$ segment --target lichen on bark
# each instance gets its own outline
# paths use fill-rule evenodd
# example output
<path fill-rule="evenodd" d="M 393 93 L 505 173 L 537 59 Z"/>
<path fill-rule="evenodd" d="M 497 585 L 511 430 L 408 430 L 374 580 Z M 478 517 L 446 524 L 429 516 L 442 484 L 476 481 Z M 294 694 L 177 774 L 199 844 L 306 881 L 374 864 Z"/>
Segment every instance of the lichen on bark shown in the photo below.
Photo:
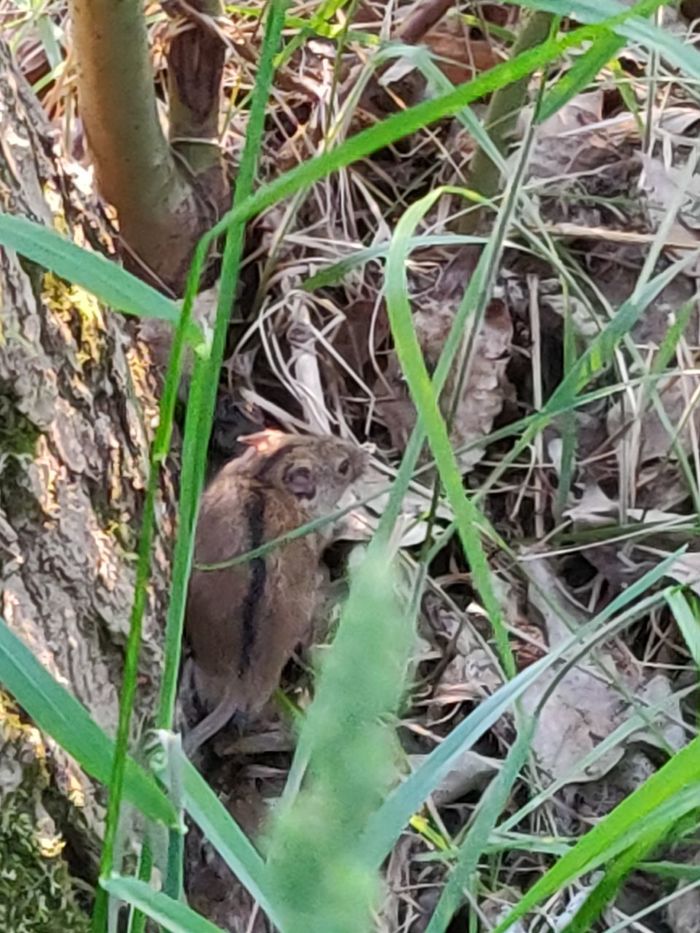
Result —
<path fill-rule="evenodd" d="M 147 353 L 134 337 L 136 328 L 74 286 L 23 260 L 11 250 L 0 248 L 0 420 L 0 615 L 47 669 L 83 703 L 109 735 L 115 734 L 124 646 L 133 594 L 134 558 L 148 468 L 148 448 L 158 414 Z M 41 920 L 43 905 L 52 905 L 51 916 L 64 918 L 55 930 L 80 930 L 81 903 L 72 890 L 71 871 L 94 883 L 104 811 L 103 793 L 47 736 L 41 736 L 5 704 L 0 711 L 0 740 L 3 746 L 0 779 L 0 930 L 52 930 Z M 69 164 L 62 158 L 57 136 L 49 127 L 32 92 L 14 68 L 6 45 L 0 45 L 0 210 L 43 222 L 96 249 L 111 250 L 111 232 L 97 202 L 82 194 L 73 183 Z M 166 596 L 174 496 L 167 476 L 159 497 L 152 577 L 144 635 L 136 728 L 142 728 L 153 702 L 160 675 L 161 627 Z M 37 829 L 44 817 L 56 847 L 50 859 L 42 849 Z M 14 911 L 13 903 L 26 904 L 26 926 L 2 921 Z M 47 751 L 41 763 L 29 753 L 40 744 Z"/>

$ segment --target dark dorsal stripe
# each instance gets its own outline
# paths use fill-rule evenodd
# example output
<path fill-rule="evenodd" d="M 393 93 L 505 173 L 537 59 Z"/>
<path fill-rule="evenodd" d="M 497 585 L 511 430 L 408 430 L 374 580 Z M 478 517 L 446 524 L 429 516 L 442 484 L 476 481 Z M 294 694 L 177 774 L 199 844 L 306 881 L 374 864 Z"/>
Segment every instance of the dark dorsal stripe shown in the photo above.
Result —
<path fill-rule="evenodd" d="M 242 676 L 250 666 L 252 651 L 255 644 L 257 624 L 257 610 L 264 593 L 267 571 L 265 556 L 258 556 L 250 560 L 248 564 L 250 575 L 248 589 L 244 598 L 242 608 L 242 639 L 239 675 Z M 246 503 L 245 517 L 249 531 L 248 545 L 250 550 L 260 547 L 264 542 L 265 510 L 265 499 L 260 490 L 253 489 Z"/>

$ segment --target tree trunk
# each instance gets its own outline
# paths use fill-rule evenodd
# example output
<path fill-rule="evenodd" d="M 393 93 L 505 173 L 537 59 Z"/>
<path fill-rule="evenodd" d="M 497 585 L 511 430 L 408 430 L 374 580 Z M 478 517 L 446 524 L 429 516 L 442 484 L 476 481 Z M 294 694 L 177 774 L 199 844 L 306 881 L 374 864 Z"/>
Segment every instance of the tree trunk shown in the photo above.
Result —
<path fill-rule="evenodd" d="M 102 307 L 88 294 L 28 263 L 9 250 L 0 253 L 0 614 L 53 674 L 66 684 L 108 733 L 114 736 L 125 639 L 133 590 L 134 558 L 148 465 L 148 446 L 156 414 L 147 354 L 132 337 L 134 326 Z M 0 930 L 83 930 L 86 926 L 84 907 L 71 882 L 70 873 L 94 880 L 103 812 L 103 794 L 56 745 L 25 722 L 0 686 Z M 7 48 L 0 43 L 0 202 L 2 209 L 68 231 L 73 238 L 101 250 L 111 246 L 107 225 L 95 204 L 78 192 L 59 160 L 56 140 L 31 90 L 13 66 Z M 173 496 L 169 484 L 161 496 L 149 609 L 145 627 L 139 712 L 141 721 L 157 690 L 161 653 L 160 623 L 164 615 Z"/>
<path fill-rule="evenodd" d="M 159 121 L 144 7 L 140 0 L 70 0 L 72 38 L 78 64 L 77 75 L 81 115 L 101 194 L 115 207 L 118 215 L 125 263 L 131 271 L 158 287 L 177 295 L 182 293 L 195 244 L 230 205 L 229 185 L 218 138 L 218 126 L 225 47 L 214 26 L 216 15 L 222 13 L 221 0 L 170 0 L 164 5 L 173 19 L 172 38 L 168 49 L 169 143 Z"/>

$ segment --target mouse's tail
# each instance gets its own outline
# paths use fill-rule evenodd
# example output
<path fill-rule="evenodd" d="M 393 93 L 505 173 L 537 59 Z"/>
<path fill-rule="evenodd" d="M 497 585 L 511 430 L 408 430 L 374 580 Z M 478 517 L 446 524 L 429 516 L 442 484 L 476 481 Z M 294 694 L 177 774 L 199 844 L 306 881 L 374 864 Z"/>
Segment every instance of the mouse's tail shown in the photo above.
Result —
<path fill-rule="evenodd" d="M 186 756 L 191 757 L 197 749 L 222 729 L 239 709 L 238 697 L 235 685 L 228 685 L 218 705 L 183 738 L 183 746 Z"/>

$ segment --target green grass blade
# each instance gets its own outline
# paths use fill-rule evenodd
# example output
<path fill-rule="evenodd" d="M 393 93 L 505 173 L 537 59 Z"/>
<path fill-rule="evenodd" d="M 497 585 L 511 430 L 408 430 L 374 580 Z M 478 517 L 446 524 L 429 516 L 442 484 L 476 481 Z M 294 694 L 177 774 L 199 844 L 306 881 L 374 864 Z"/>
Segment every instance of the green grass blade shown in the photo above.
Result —
<path fill-rule="evenodd" d="M 0 618 L 0 683 L 9 691 L 40 729 L 50 736 L 75 759 L 87 774 L 105 784 L 109 781 L 114 753 L 114 744 L 93 720 L 86 708 L 48 673 L 25 644 L 10 629 Z M 177 815 L 169 800 L 160 790 L 151 776 L 132 760 L 128 758 L 125 771 L 124 792 L 129 801 L 148 817 L 171 827 L 179 825 Z"/>
<path fill-rule="evenodd" d="M 444 933 L 463 898 L 463 890 L 478 867 L 478 863 L 498 818 L 508 801 L 512 787 L 528 756 L 533 737 L 535 722 L 533 721 L 526 727 L 522 728 L 499 772 L 493 779 L 480 800 L 475 817 L 459 849 L 457 861 L 453 867 L 425 933 Z"/>
<path fill-rule="evenodd" d="M 528 146 L 522 145 L 515 170 L 509 177 L 504 194 L 501 208 L 496 216 L 492 231 L 479 257 L 475 270 L 471 274 L 434 373 L 433 384 L 436 396 L 439 397 L 469 329 L 475 333 L 488 302 L 497 272 L 498 263 L 506 243 L 506 238 L 518 201 L 518 194 L 527 164 Z M 377 537 L 388 539 L 397 521 L 401 506 L 425 439 L 424 427 L 419 419 L 409 439 L 385 509 L 376 532 Z M 464 189 L 448 189 L 454 193 L 462 194 Z M 408 237 L 409 248 L 413 238 Z"/>
<path fill-rule="evenodd" d="M 611 902 L 625 879 L 664 838 L 668 831 L 668 825 L 665 821 L 659 825 L 655 823 L 643 830 L 641 835 L 629 848 L 616 858 L 568 925 L 563 929 L 562 933 L 586 933 L 593 928 L 607 904 Z"/>
<path fill-rule="evenodd" d="M 204 479 L 209 438 L 231 310 L 234 304 L 245 226 L 245 220 L 240 218 L 230 225 L 225 243 L 215 327 L 209 354 L 198 357 L 195 362 L 184 435 L 178 533 L 175 546 L 172 587 L 166 627 L 165 662 L 157 722 L 159 728 L 169 728 L 173 717 L 181 652 L 186 594 L 192 559 L 193 542 L 198 502 Z M 263 136 L 265 111 L 274 72 L 273 61 L 283 28 L 286 0 L 273 0 L 270 4 L 246 134 L 246 139 L 234 195 L 234 208 L 248 197 L 252 189 Z M 194 300 L 208 246 L 217 234 L 212 230 L 199 244 L 188 280 L 184 305 L 187 309 Z"/>
<path fill-rule="evenodd" d="M 101 881 L 102 885 L 111 897 L 131 904 L 144 914 L 151 918 L 171 933 L 223 933 L 222 929 L 210 922 L 183 903 L 173 899 L 162 893 L 157 892 L 144 882 L 136 879 L 113 875 L 110 879 Z"/>
<path fill-rule="evenodd" d="M 182 450 L 182 462 L 177 532 L 173 555 L 170 593 L 166 620 L 164 664 L 156 726 L 165 730 L 171 727 L 174 712 L 180 663 L 187 589 L 193 555 L 193 540 L 201 481 L 196 478 L 201 473 L 198 452 L 207 446 L 202 439 L 200 424 L 205 384 L 206 362 L 199 356 L 194 362 L 186 412 Z"/>
<path fill-rule="evenodd" d="M 185 808 L 203 832 L 209 843 L 216 849 L 239 880 L 260 905 L 274 924 L 281 927 L 279 912 L 266 870 L 265 863 L 253 845 L 194 766 L 180 753 L 182 757 L 183 788 Z"/>
<path fill-rule="evenodd" d="M 561 0 L 505 0 L 510 4 L 537 10 L 566 15 L 581 23 L 606 25 L 619 35 L 638 43 L 649 50 L 658 52 L 672 65 L 694 79 L 700 78 L 700 53 L 694 48 L 678 39 L 667 31 L 640 17 L 648 16 L 657 9 L 668 4 L 668 0 L 655 0 L 639 3 L 631 9 L 613 0 L 572 0 L 565 4 L 565 12 Z"/>
<path fill-rule="evenodd" d="M 675 589 L 666 593 L 666 600 L 671 610 L 683 637 L 687 648 L 697 669 L 700 670 L 700 618 L 698 612 L 697 596 L 692 596 L 690 601 L 680 589 Z"/>
<path fill-rule="evenodd" d="M 553 88 L 546 92 L 537 113 L 537 122 L 541 123 L 555 114 L 578 94 L 584 91 L 600 71 L 625 46 L 625 40 L 614 34 L 607 33 L 600 36 L 585 53 L 580 56 L 566 74 L 556 82 Z"/>
<path fill-rule="evenodd" d="M 650 370 L 650 375 L 664 375 L 667 366 L 678 349 L 678 345 L 689 323 L 696 305 L 692 300 L 685 303 L 675 314 L 675 318 L 669 326 L 654 356 Z"/>
<path fill-rule="evenodd" d="M 151 575 L 151 556 L 155 527 L 156 508 L 162 468 L 169 450 L 185 348 L 186 336 L 191 323 L 192 305 L 185 305 L 179 318 L 172 343 L 159 409 L 159 419 L 149 457 L 149 472 L 138 546 L 133 602 L 130 617 L 119 706 L 119 717 L 114 760 L 110 783 L 104 841 L 101 856 L 100 873 L 103 878 L 112 874 L 131 724 L 137 689 L 143 621 L 148 599 L 148 587 Z M 100 887 L 96 898 L 93 914 L 93 928 L 102 930 L 108 915 L 108 894 Z"/>
<path fill-rule="evenodd" d="M 414 204 L 407 210 L 397 225 L 386 263 L 385 293 L 388 315 L 397 356 L 424 431 L 427 435 L 440 477 L 455 517 L 459 536 L 471 569 L 472 578 L 492 624 L 500 659 L 508 676 L 514 676 L 515 667 L 500 607 L 491 583 L 489 565 L 481 544 L 479 531 L 487 522 L 466 494 L 456 457 L 452 449 L 447 426 L 440 410 L 437 398 L 414 327 L 408 292 L 406 265 L 410 239 L 418 223 L 443 191 L 439 189 Z"/>
<path fill-rule="evenodd" d="M 510 426 L 501 432 L 502 436 L 519 433 L 518 439 L 499 465 L 491 472 L 488 482 L 483 484 L 477 494 L 477 499 L 485 496 L 502 474 L 532 442 L 537 433 L 550 423 L 556 415 L 569 411 L 576 407 L 578 393 L 593 379 L 602 373 L 610 363 L 620 343 L 635 325 L 649 305 L 682 270 L 697 258 L 698 252 L 694 251 L 675 262 L 652 280 L 640 286 L 627 301 L 623 302 L 613 318 L 594 339 L 586 350 L 576 361 L 540 411 L 522 423 Z"/>
<path fill-rule="evenodd" d="M 512 705 L 564 651 L 557 651 L 531 665 L 506 683 L 484 701 L 457 726 L 414 772 L 407 777 L 388 797 L 370 821 L 365 834 L 365 842 L 369 856 L 378 866 L 391 850 L 412 815 L 417 812 L 451 766 L 456 757 L 472 746 Z"/>
<path fill-rule="evenodd" d="M 338 284 L 351 271 L 362 266 L 375 259 L 385 259 L 392 241 L 388 240 L 368 247 L 355 250 L 345 257 L 323 268 L 303 281 L 302 286 L 308 292 Z M 449 246 L 462 246 L 486 243 L 485 237 L 454 234 L 416 236 L 411 238 L 409 248 Z"/>
<path fill-rule="evenodd" d="M 516 193 L 525 163 L 524 157 L 511 178 L 492 232 L 485 244 L 475 269 L 471 275 L 434 373 L 433 383 L 438 396 L 444 385 L 462 342 L 465 329 L 472 317 L 476 318 L 486 305 L 505 240 L 505 233 L 510 223 L 517 201 Z M 389 500 L 383 512 L 375 537 L 376 542 L 388 542 L 399 515 L 402 502 L 411 480 L 425 437 L 420 421 L 411 434 L 397 474 L 391 488 Z M 307 760 L 307 751 L 303 742 L 298 743 L 284 794 L 286 802 L 295 797 Z M 409 244 L 414 243 L 416 238 L 409 238 Z M 410 624 L 416 624 L 412 618 Z M 459 192 L 463 189 L 453 189 Z"/>
<path fill-rule="evenodd" d="M 496 928 L 495 933 L 503 933 L 538 903 L 605 859 L 616 841 L 633 831 L 643 835 L 650 826 L 643 823 L 654 815 L 655 810 L 686 789 L 693 790 L 688 806 L 696 807 L 700 792 L 697 777 L 700 772 L 700 738 L 696 738 L 687 746 L 675 754 L 664 766 L 599 822 L 528 891 L 510 914 Z"/>
<path fill-rule="evenodd" d="M 474 327 L 487 302 L 505 241 L 505 237 L 517 203 L 517 194 L 526 164 L 527 148 L 522 147 L 516 170 L 510 177 L 492 232 L 485 244 L 475 269 L 470 277 L 434 373 L 433 384 L 438 396 L 442 389 L 464 338 L 464 331 L 470 321 L 474 317 Z M 424 432 L 420 420 L 411 434 L 385 508 L 375 535 L 375 542 L 388 542 L 399 515 L 402 501 L 408 487 L 424 441 Z M 308 755 L 303 740 L 297 746 L 284 794 L 285 802 L 293 799 L 301 782 Z M 389 829 L 398 837 L 404 824 L 402 824 Z M 460 193 L 463 189 L 448 189 Z M 411 625 L 415 624 L 415 619 L 409 619 Z M 404 820 L 411 816 L 410 809 Z"/>
<path fill-rule="evenodd" d="M 695 865 L 681 864 L 674 862 L 666 861 L 662 862 L 658 861 L 645 861 L 640 866 L 641 870 L 654 874 L 661 878 L 665 878 L 675 880 L 694 881 L 700 884 L 700 866 Z"/>
<path fill-rule="evenodd" d="M 149 840 L 144 840 L 139 855 L 139 859 L 137 873 L 137 879 L 145 883 L 150 881 L 153 868 L 153 854 Z M 147 920 L 146 916 L 132 904 L 130 907 L 126 933 L 145 933 Z"/>
<path fill-rule="evenodd" d="M 670 694 L 657 703 L 645 705 L 623 722 L 590 751 L 543 789 L 528 799 L 527 803 L 501 823 L 498 828 L 499 836 L 507 833 L 511 828 L 520 824 L 530 814 L 556 795 L 558 791 L 567 785 L 576 782 L 577 778 L 589 768 L 593 766 L 612 750 L 618 747 L 625 747 L 629 737 L 643 729 L 648 729 L 650 721 L 654 722 L 663 714 L 669 712 L 676 701 L 681 701 L 693 691 L 694 687 L 689 687 L 675 694 Z"/>
<path fill-rule="evenodd" d="M 195 360 L 184 433 L 177 536 L 174 551 L 171 590 L 166 623 L 164 668 L 157 717 L 157 728 L 170 729 L 173 719 L 181 654 L 187 591 L 193 555 L 195 529 L 200 495 L 203 488 L 209 440 L 231 312 L 234 305 L 245 232 L 245 221 L 240 219 L 229 225 L 225 241 L 215 324 L 209 352 L 198 354 Z M 234 194 L 234 208 L 251 193 L 262 143 L 266 107 L 274 72 L 273 62 L 283 29 L 286 0 L 271 0 L 252 98 L 245 143 Z M 205 257 L 216 232 L 211 231 L 198 243 L 187 283 L 182 314 L 188 313 L 194 301 Z M 171 832 L 169 862 L 171 866 L 182 865 L 182 837 Z M 181 883 L 180 876 L 169 871 L 165 885 L 167 893 L 178 897 Z"/>
<path fill-rule="evenodd" d="M 558 481 L 554 505 L 555 522 L 560 523 L 568 504 L 575 473 L 575 458 L 577 447 L 577 431 L 576 418 L 561 418 L 559 426 L 561 437 L 561 454 Z M 563 360 L 563 371 L 566 376 L 571 370 L 576 360 L 576 342 L 568 289 L 564 283 Z"/>
<path fill-rule="evenodd" d="M 169 299 L 119 266 L 115 262 L 81 247 L 42 224 L 23 218 L 0 213 L 0 245 L 14 250 L 38 265 L 87 290 L 108 306 L 123 313 L 140 317 L 161 319 L 176 325 L 180 316 L 180 309 L 177 303 Z M 187 341 L 195 345 L 202 341 L 202 334 L 194 324 L 189 324 L 186 335 Z"/>
<path fill-rule="evenodd" d="M 455 86 L 444 74 L 434 59 L 430 49 L 421 45 L 407 45 L 397 42 L 380 50 L 376 57 L 377 67 L 387 60 L 400 58 L 405 61 L 412 63 L 428 82 L 428 89 L 432 88 L 437 92 L 443 94 L 453 90 Z M 455 117 L 469 133 L 476 143 L 505 174 L 507 169 L 504 157 L 481 122 L 468 106 L 456 113 Z"/>
<path fill-rule="evenodd" d="M 578 394 L 583 388 L 606 368 L 620 342 L 632 329 L 649 305 L 691 261 L 697 259 L 698 253 L 694 251 L 691 255 L 686 255 L 675 262 L 649 282 L 636 289 L 632 296 L 622 304 L 614 317 L 594 340 L 573 366 L 567 376 L 552 394 L 545 408 L 555 407 Z"/>
<path fill-rule="evenodd" d="M 366 835 L 366 843 L 376 864 L 380 864 L 389 852 L 413 813 L 418 811 L 458 755 L 473 745 L 536 680 L 541 674 L 561 658 L 569 655 L 582 641 L 595 633 L 596 638 L 608 638 L 618 627 L 664 598 L 662 592 L 640 601 L 640 593 L 654 585 L 685 550 L 681 548 L 647 573 L 627 590 L 622 591 L 607 607 L 566 642 L 521 672 L 482 703 L 428 755 L 421 765 L 392 792 L 371 820 Z M 633 608 L 608 625 L 605 623 L 630 605 Z M 591 644 L 586 644 L 585 651 L 589 650 Z"/>
<path fill-rule="evenodd" d="M 583 26 L 558 39 L 552 39 L 508 61 L 498 65 L 450 91 L 391 116 L 379 123 L 353 136 L 335 149 L 301 164 L 263 187 L 222 218 L 212 232 L 220 236 L 231 223 L 252 218 L 269 207 L 324 178 L 328 175 L 444 118 L 453 116 L 470 104 L 509 83 L 524 78 L 548 64 L 569 49 L 598 38 L 603 31 L 617 26 L 605 20 L 601 26 Z M 633 15 L 631 11 L 627 11 L 619 19 Z M 700 61 L 700 53 L 694 52 L 695 57 Z"/>

